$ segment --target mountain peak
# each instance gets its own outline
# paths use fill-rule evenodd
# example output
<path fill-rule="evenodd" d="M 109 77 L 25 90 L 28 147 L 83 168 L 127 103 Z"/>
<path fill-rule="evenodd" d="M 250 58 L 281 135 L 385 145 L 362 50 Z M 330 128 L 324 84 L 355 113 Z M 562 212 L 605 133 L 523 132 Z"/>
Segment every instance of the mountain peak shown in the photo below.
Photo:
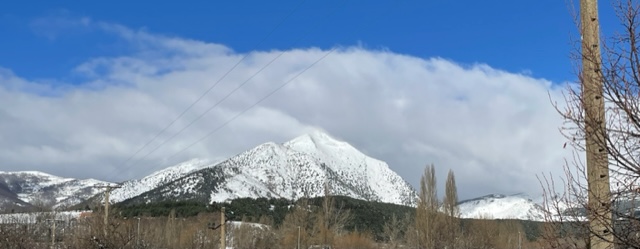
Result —
<path fill-rule="evenodd" d="M 275 197 L 292 199 L 321 196 L 325 194 L 325 184 L 330 184 L 331 194 L 348 196 L 353 198 L 406 205 L 415 205 L 416 196 L 415 190 L 398 175 L 390 169 L 385 162 L 369 157 L 347 143 L 334 138 L 322 130 L 312 130 L 307 133 L 282 144 L 267 142 L 228 159 L 215 166 L 190 173 L 174 181 L 165 183 L 128 201 L 133 203 L 179 199 L 183 200 L 194 199 L 211 202 L 222 202 L 237 198 L 249 197 L 253 198 L 264 197 Z"/>
<path fill-rule="evenodd" d="M 293 145 L 302 144 L 313 145 L 315 148 L 318 145 L 331 145 L 335 146 L 348 144 L 346 142 L 336 139 L 323 130 L 317 129 L 312 130 L 285 143 L 285 145 L 291 146 Z"/>
<path fill-rule="evenodd" d="M 338 155 L 346 155 L 349 157 L 362 159 L 367 157 L 366 155 L 348 143 L 337 139 L 325 132 L 319 129 L 314 129 L 283 144 L 283 146 L 296 151 L 310 154 L 320 159 L 328 159 Z"/>

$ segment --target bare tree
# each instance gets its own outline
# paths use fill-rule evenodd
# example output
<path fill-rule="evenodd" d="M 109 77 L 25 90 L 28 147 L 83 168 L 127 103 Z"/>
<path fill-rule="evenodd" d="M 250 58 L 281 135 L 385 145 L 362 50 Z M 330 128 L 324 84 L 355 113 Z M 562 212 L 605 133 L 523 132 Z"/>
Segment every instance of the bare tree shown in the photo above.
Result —
<path fill-rule="evenodd" d="M 383 228 L 383 232 L 387 240 L 388 245 L 389 245 L 388 249 L 397 249 L 400 244 L 402 239 L 402 235 L 406 228 L 406 224 L 404 224 L 403 220 L 398 219 L 398 218 L 394 213 L 389 220 L 384 224 Z"/>
<path fill-rule="evenodd" d="M 445 188 L 445 194 L 443 202 L 443 210 L 445 214 L 444 230 L 446 230 L 444 234 L 444 243 L 448 249 L 454 249 L 456 246 L 456 240 L 460 233 L 460 226 L 459 221 L 460 213 L 457 205 L 458 201 L 457 190 L 455 179 L 455 176 L 452 170 L 449 170 L 447 177 Z"/>
<path fill-rule="evenodd" d="M 125 248 L 125 247 L 133 244 L 135 237 L 134 238 L 135 231 L 133 221 L 129 220 L 125 220 L 118 218 L 111 218 L 105 228 L 104 221 L 94 216 L 90 221 L 89 225 L 91 230 L 91 238 L 84 238 L 93 242 L 94 246 L 93 248 Z M 107 234 L 105 237 L 103 231 L 107 230 Z"/>
<path fill-rule="evenodd" d="M 340 248 L 359 249 L 372 249 L 377 248 L 372 238 L 371 234 L 354 231 L 349 233 L 344 234 L 339 237 L 336 242 L 336 247 Z"/>
<path fill-rule="evenodd" d="M 558 186 L 552 176 L 544 176 L 540 179 L 545 191 L 545 205 L 550 212 L 546 218 L 553 226 L 547 227 L 554 232 L 544 232 L 548 236 L 555 236 L 564 243 L 549 246 L 556 247 L 585 245 L 589 247 L 593 245 L 584 243 L 585 239 L 613 243 L 622 248 L 640 248 L 639 210 L 636 202 L 640 173 L 640 48 L 638 44 L 639 6 L 635 0 L 615 1 L 614 6 L 622 28 L 619 32 L 602 40 L 600 46 L 581 46 L 572 56 L 580 66 L 591 65 L 593 72 L 586 73 L 581 69 L 577 75 L 581 84 L 568 86 L 565 94 L 566 106 L 555 106 L 567 123 L 561 130 L 577 153 L 586 151 L 592 148 L 603 148 L 599 150 L 603 155 L 598 159 L 607 160 L 609 169 L 594 175 L 582 161 L 579 155 L 574 156 L 574 162 L 566 165 L 563 182 Z M 602 96 L 605 104 L 604 122 L 598 124 L 603 130 L 593 129 L 593 113 L 586 110 L 588 98 L 600 97 L 597 92 L 588 91 L 583 87 L 584 82 L 599 81 L 603 83 Z M 604 190 L 594 187 L 593 180 L 600 178 L 611 178 L 611 188 Z M 605 226 L 598 229 L 590 227 L 587 221 L 595 222 Z M 600 62 L 599 47 L 602 47 L 602 62 Z M 586 142 L 586 137 L 597 138 Z M 563 193 L 557 193 L 558 187 L 562 189 Z M 580 27 L 581 35 L 585 28 Z M 595 132 L 603 136 L 594 136 Z M 607 195 L 610 189 L 611 197 Z"/>
<path fill-rule="evenodd" d="M 32 224 L 26 224 L 18 218 L 14 216 L 3 217 L 3 219 L 0 223 L 0 248 L 14 249 L 18 249 L 35 248 L 38 244 L 37 237 L 43 235 L 40 233 L 43 229 L 38 229 Z"/>
<path fill-rule="evenodd" d="M 316 215 L 316 225 L 313 233 L 316 234 L 316 242 L 320 244 L 333 246 L 335 237 L 341 235 L 344 229 L 345 224 L 351 219 L 351 215 L 349 211 L 344 209 L 342 204 L 335 203 L 335 199 L 331 195 L 330 185 L 326 182 L 322 206 L 318 213 Z"/>
<path fill-rule="evenodd" d="M 420 181 L 420 189 L 418 205 L 416 209 L 416 229 L 420 248 L 436 248 L 438 227 L 438 220 L 439 216 L 438 211 L 439 204 L 437 196 L 435 169 L 433 164 L 426 167 Z"/>
<path fill-rule="evenodd" d="M 310 239 L 314 225 L 313 213 L 312 212 L 307 198 L 302 198 L 296 202 L 296 204 L 291 206 L 290 211 L 286 216 L 279 228 L 280 238 L 280 246 L 283 248 L 294 248 L 298 249 L 298 241 L 300 245 L 300 248 L 308 248 L 311 243 Z"/>
<path fill-rule="evenodd" d="M 467 248 L 484 249 L 491 249 L 497 247 L 497 238 L 499 234 L 498 226 L 496 220 L 493 219 L 493 217 L 486 215 L 481 216 L 472 220 L 468 226 L 465 238 L 467 242 L 465 246 Z"/>

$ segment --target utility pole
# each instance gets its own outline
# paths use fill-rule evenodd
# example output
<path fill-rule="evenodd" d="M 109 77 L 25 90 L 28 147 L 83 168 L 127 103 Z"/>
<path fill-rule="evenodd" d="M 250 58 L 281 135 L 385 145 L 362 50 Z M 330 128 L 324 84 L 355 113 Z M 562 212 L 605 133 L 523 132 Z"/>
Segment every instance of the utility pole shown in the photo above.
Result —
<path fill-rule="evenodd" d="M 300 234 L 301 228 L 302 227 L 298 226 L 298 234 L 297 245 L 297 249 L 300 249 Z"/>
<path fill-rule="evenodd" d="M 522 232 L 518 231 L 518 249 L 522 249 L 521 238 L 521 233 Z"/>
<path fill-rule="evenodd" d="M 54 219 L 52 221 L 52 233 L 51 231 L 52 235 L 51 248 L 54 249 L 55 249 L 55 242 L 56 226 L 56 221 L 54 216 Z"/>
<path fill-rule="evenodd" d="M 122 188 L 121 187 L 120 185 L 113 186 L 109 185 L 98 185 L 94 187 L 101 188 L 106 188 L 105 193 L 104 211 L 105 213 L 104 219 L 104 223 L 103 232 L 106 240 L 108 234 L 107 229 L 108 225 L 109 211 L 109 206 L 110 204 L 109 199 L 111 190 L 118 188 Z"/>
<path fill-rule="evenodd" d="M 56 222 L 55 213 L 53 219 L 48 219 L 46 220 L 52 222 L 51 229 L 51 248 L 53 249 L 55 248 L 56 236 Z"/>
<path fill-rule="evenodd" d="M 226 216 L 225 207 L 221 207 L 220 216 L 220 223 L 221 224 L 217 225 L 214 223 L 210 223 L 208 224 L 208 228 L 212 230 L 215 230 L 219 228 L 221 229 L 220 248 L 222 249 L 226 249 L 226 230 L 225 232 L 227 219 Z"/>
<path fill-rule="evenodd" d="M 220 229 L 221 227 L 221 232 L 220 245 L 221 243 L 220 249 L 226 249 L 226 230 L 225 232 L 226 224 L 225 211 L 225 207 L 222 207 L 221 210 L 221 224 Z"/>
<path fill-rule="evenodd" d="M 610 203 L 611 199 L 606 136 L 605 110 L 603 92 L 603 80 L 601 68 L 602 61 L 600 51 L 599 26 L 597 0 L 580 0 L 581 33 L 582 39 L 581 43 L 582 63 L 582 103 L 584 103 L 585 121 L 586 154 L 587 166 L 588 198 L 590 237 L 590 249 L 613 249 L 612 218 Z"/>
<path fill-rule="evenodd" d="M 137 221 L 138 219 L 137 225 L 137 229 L 136 242 L 136 246 L 139 247 L 140 247 L 140 219 L 141 219 L 140 217 L 136 217 Z"/>

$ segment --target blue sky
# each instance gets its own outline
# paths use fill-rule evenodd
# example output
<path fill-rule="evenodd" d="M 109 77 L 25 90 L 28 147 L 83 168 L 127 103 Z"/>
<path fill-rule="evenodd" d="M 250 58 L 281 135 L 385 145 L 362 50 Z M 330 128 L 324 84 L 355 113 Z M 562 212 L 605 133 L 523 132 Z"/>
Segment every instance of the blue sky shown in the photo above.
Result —
<path fill-rule="evenodd" d="M 147 2 L 137 1 L 4 1 L 0 6 L 0 161 L 0 170 L 39 170 L 63 176 L 119 181 L 143 176 L 168 166 L 197 157 L 222 160 L 267 141 L 284 142 L 317 127 L 355 146 L 369 156 L 388 162 L 390 167 L 416 187 L 425 164 L 434 163 L 443 180 L 449 168 L 456 171 L 462 197 L 474 197 L 488 193 L 539 192 L 536 174 L 549 171 L 561 176 L 565 158 L 572 159 L 570 149 L 562 150 L 566 138 L 557 131 L 564 124 L 551 102 L 563 102 L 562 88 L 558 84 L 575 79 L 569 56 L 576 30 L 567 2 L 557 0 L 521 1 L 368 1 L 309 0 L 261 1 L 240 0 L 236 1 Z M 249 55 L 226 79 L 176 122 L 171 122 L 244 55 Z M 599 2 L 603 33 L 611 33 L 617 21 L 609 2 Z M 277 86 L 310 65 L 314 66 L 268 99 L 260 103 Z M 169 124 L 173 124 L 138 155 L 131 155 Z M 220 125 L 220 131 L 192 147 L 184 148 Z M 335 46 L 343 47 L 319 63 L 312 63 Z M 241 82 L 250 82 L 228 98 L 224 97 Z M 202 119 L 186 129 L 188 123 L 202 114 Z M 238 119 L 229 123 L 229 117 L 242 112 Z M 264 43 L 260 41 L 282 22 Z M 133 157 L 131 165 L 121 163 Z"/>
<path fill-rule="evenodd" d="M 307 0 L 259 1 L 240 0 L 236 1 L 201 1 L 181 2 L 157 1 L 152 4 L 142 1 L 118 1 L 98 2 L 76 1 L 5 1 L 0 8 L 0 61 L 0 66 L 8 68 L 25 77 L 38 78 L 58 78 L 67 76 L 73 67 L 90 57 L 118 55 L 129 51 L 116 38 L 102 33 L 50 26 L 38 27 L 37 20 L 49 17 L 89 18 L 93 20 L 119 24 L 134 29 L 144 29 L 153 33 L 224 44 L 239 52 L 254 50 L 286 49 L 306 34 L 294 47 L 325 47 L 360 44 L 369 48 L 387 48 L 394 52 L 426 58 L 443 57 L 463 64 L 480 62 L 512 72 L 530 72 L 533 76 L 560 82 L 573 79 L 573 72 L 568 57 L 571 48 L 569 38 L 575 31 L 568 5 L 565 1 L 552 0 L 532 1 L 370 1 Z M 259 47 L 254 46 L 297 6 L 296 11 Z M 601 3 L 604 30 L 612 18 L 609 3 Z M 50 29 L 58 29 L 53 37 L 47 35 Z"/>

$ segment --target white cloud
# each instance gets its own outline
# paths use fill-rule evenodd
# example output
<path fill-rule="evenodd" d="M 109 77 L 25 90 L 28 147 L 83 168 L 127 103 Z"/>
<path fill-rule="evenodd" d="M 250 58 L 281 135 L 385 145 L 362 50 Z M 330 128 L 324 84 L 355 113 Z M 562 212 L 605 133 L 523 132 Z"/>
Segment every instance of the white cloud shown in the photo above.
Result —
<path fill-rule="evenodd" d="M 91 19 L 86 17 L 76 18 L 72 17 L 70 11 L 63 9 L 57 9 L 55 10 L 49 11 L 48 15 L 43 17 L 34 19 L 29 25 L 35 33 L 50 40 L 55 40 L 62 34 L 67 34 L 70 32 L 85 32 L 89 30 L 92 24 Z"/>
<path fill-rule="evenodd" d="M 168 157 L 206 134 L 261 98 L 323 55 L 326 51 L 314 48 L 290 50 L 236 93 L 184 132 L 141 161 L 136 160 L 193 120 L 282 51 L 255 51 L 199 103 L 164 134 L 132 160 L 136 164 L 123 167 L 119 165 L 184 110 L 243 56 L 222 45 L 171 37 L 164 37 L 109 24 L 94 24 L 101 29 L 121 37 L 137 49 L 128 56 L 94 58 L 78 66 L 74 73 L 86 76 L 87 81 L 76 87 L 57 88 L 16 76 L 7 70 L 0 71 L 0 158 L 5 170 L 39 170 L 70 177 L 92 177 L 107 180 L 122 180 L 143 175 L 193 157 L 221 158 L 231 156 L 266 141 L 283 142 L 300 134 L 312 127 L 321 127 L 337 137 L 341 137 L 370 155 L 388 162 L 392 168 L 411 183 L 416 185 L 425 164 L 435 163 L 441 182 L 449 168 L 455 169 L 461 197 L 472 197 L 486 193 L 540 192 L 540 187 L 534 174 L 550 171 L 560 175 L 564 157 L 570 156 L 570 151 L 562 149 L 564 139 L 557 130 L 563 122 L 552 106 L 547 94 L 561 102 L 560 90 L 547 81 L 523 74 L 501 71 L 482 64 L 465 66 L 440 58 L 425 59 L 383 51 L 367 50 L 360 47 L 346 47 L 338 50 L 258 106 L 202 142 L 168 161 Z M 56 95 L 45 94 L 56 90 Z"/>

